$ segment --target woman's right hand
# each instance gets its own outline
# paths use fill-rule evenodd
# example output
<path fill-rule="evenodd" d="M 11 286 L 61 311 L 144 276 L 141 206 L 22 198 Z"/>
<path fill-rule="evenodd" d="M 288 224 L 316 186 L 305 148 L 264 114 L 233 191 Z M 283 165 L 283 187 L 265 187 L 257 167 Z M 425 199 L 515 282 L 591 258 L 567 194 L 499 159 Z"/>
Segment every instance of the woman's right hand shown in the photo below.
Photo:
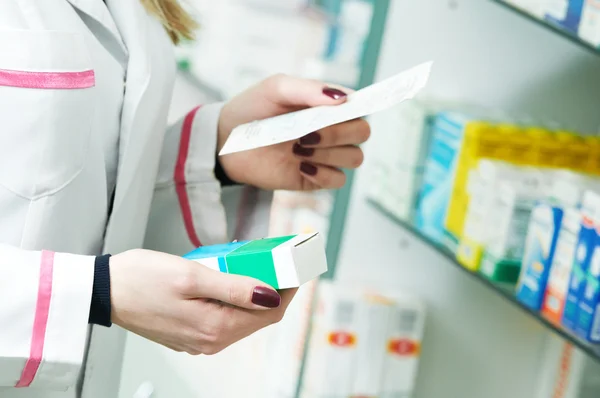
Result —
<path fill-rule="evenodd" d="M 110 260 L 112 322 L 132 332 L 177 351 L 184 351 L 194 355 L 211 355 L 219 352 L 234 343 L 265 327 L 281 320 L 287 307 L 295 294 L 297 289 L 284 290 L 280 294 L 264 283 L 251 278 L 220 273 L 195 262 L 179 257 L 158 252 L 137 249 L 113 256 Z"/>

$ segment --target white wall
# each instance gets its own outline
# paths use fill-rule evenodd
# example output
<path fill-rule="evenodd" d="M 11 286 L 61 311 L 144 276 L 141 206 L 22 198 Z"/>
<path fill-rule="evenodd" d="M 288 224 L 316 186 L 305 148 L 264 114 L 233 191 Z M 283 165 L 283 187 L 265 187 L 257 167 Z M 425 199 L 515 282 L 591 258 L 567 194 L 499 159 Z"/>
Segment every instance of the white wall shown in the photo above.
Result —
<path fill-rule="evenodd" d="M 515 308 L 457 269 L 445 259 L 368 207 L 365 202 L 369 158 L 376 156 L 366 145 L 367 165 L 356 177 L 337 274 L 340 280 L 365 281 L 389 288 L 405 289 L 426 298 L 430 309 L 418 382 L 416 398 L 529 398 L 535 395 L 538 363 L 546 331 Z M 378 73 L 379 80 L 428 59 L 435 60 L 427 95 L 465 101 L 539 116 L 550 115 L 562 123 L 595 133 L 600 123 L 600 58 L 587 53 L 573 44 L 489 1 L 481 0 L 392 0 Z M 377 140 L 377 130 L 386 128 L 389 112 L 372 117 L 373 142 Z"/>

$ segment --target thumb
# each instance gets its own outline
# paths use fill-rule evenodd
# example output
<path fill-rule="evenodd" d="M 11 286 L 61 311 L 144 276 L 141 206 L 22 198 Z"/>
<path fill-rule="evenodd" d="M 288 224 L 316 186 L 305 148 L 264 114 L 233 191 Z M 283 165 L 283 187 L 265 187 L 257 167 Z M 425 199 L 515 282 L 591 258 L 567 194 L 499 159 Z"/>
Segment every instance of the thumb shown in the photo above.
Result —
<path fill-rule="evenodd" d="M 352 90 L 333 85 L 329 85 L 315 80 L 299 78 L 285 75 L 276 75 L 264 81 L 265 96 L 269 101 L 281 106 L 302 108 L 326 105 L 337 105 L 346 101 L 348 95 Z"/>
<path fill-rule="evenodd" d="M 211 299 L 226 303 L 234 306 L 253 310 L 275 308 L 279 307 L 281 303 L 281 298 L 278 292 L 271 287 L 255 279 L 243 276 L 228 274 L 213 270 L 204 266 L 197 266 L 194 284 L 195 289 L 192 293 L 193 297 Z"/>

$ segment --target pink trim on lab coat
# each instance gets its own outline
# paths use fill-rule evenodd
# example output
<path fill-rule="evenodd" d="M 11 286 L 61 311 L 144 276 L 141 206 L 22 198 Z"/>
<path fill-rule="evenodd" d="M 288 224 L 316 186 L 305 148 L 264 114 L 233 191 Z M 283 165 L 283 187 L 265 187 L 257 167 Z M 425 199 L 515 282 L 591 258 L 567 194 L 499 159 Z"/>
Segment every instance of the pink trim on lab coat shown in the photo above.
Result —
<path fill-rule="evenodd" d="M 79 89 L 95 87 L 95 75 L 93 70 L 89 70 L 76 72 L 37 72 L 0 69 L 0 86 L 5 86 L 25 88 L 44 89 Z"/>
<path fill-rule="evenodd" d="M 41 251 L 41 258 L 38 294 L 31 341 L 30 354 L 22 372 L 21 377 L 15 386 L 16 388 L 29 387 L 36 375 L 41 363 L 43 356 L 45 337 L 52 293 L 52 288 L 54 261 L 55 252 Z"/>
<path fill-rule="evenodd" d="M 203 245 L 198 237 L 194 226 L 192 212 L 187 191 L 185 170 L 189 149 L 193 122 L 197 112 L 202 106 L 198 106 L 188 113 L 185 118 L 183 123 L 180 141 L 179 151 L 174 174 L 175 187 L 183 217 L 184 224 L 189 238 L 192 244 L 197 248 Z"/>

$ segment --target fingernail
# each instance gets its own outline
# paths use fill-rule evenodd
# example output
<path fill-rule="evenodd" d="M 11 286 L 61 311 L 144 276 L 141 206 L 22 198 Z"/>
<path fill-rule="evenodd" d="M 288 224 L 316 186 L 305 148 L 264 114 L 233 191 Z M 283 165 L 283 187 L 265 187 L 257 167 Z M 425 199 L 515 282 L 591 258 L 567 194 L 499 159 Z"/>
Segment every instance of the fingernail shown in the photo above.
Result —
<path fill-rule="evenodd" d="M 315 145 L 321 142 L 321 134 L 317 132 L 313 132 L 303 137 L 299 141 L 301 145 Z"/>
<path fill-rule="evenodd" d="M 308 157 L 312 156 L 314 153 L 315 149 L 313 148 L 307 148 L 302 146 L 298 144 L 294 144 L 293 149 L 293 153 L 299 156 Z"/>
<path fill-rule="evenodd" d="M 337 100 L 347 96 L 347 94 L 342 91 L 338 89 L 327 87 L 322 90 L 322 91 L 325 95 L 335 100 Z"/>
<path fill-rule="evenodd" d="M 281 299 L 280 295 L 275 291 L 266 287 L 259 286 L 254 289 L 252 297 L 252 303 L 256 305 L 268 308 L 276 308 L 280 306 Z"/>
<path fill-rule="evenodd" d="M 300 170 L 301 172 L 310 176 L 314 176 L 316 175 L 318 170 L 317 167 L 309 163 L 303 162 L 300 165 Z"/>

